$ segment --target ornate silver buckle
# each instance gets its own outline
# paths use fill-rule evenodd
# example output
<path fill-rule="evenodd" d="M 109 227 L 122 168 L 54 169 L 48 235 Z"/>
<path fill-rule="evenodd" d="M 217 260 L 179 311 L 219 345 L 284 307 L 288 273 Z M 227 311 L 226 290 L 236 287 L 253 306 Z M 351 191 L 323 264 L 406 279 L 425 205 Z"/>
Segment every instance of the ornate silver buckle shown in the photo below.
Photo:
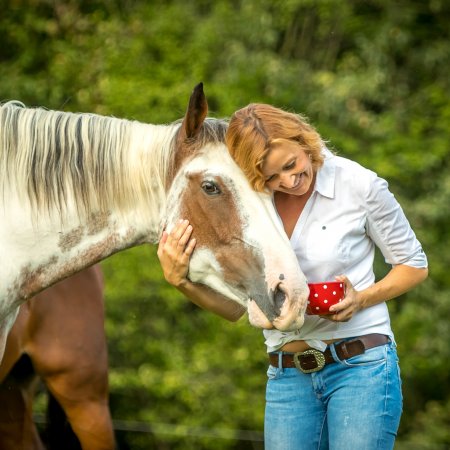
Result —
<path fill-rule="evenodd" d="M 319 371 L 325 366 L 325 358 L 323 353 L 315 349 L 310 349 L 303 352 L 298 352 L 293 355 L 294 364 L 298 370 L 304 373 L 311 373 Z M 301 368 L 300 357 L 309 355 L 314 356 L 315 361 L 317 365 L 315 368 L 307 369 Z"/>

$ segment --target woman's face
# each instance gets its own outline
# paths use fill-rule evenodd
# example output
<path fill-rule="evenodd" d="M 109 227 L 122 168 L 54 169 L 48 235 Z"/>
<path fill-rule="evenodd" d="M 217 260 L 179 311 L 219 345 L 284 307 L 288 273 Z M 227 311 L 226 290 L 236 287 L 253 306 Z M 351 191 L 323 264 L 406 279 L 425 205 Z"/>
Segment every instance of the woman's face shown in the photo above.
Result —
<path fill-rule="evenodd" d="M 296 142 L 290 141 L 283 141 L 272 145 L 271 149 L 267 155 L 262 166 L 262 172 L 266 181 L 265 184 L 271 191 L 277 191 L 293 195 L 303 195 L 308 191 L 314 178 L 314 170 L 310 159 L 301 147 Z"/>

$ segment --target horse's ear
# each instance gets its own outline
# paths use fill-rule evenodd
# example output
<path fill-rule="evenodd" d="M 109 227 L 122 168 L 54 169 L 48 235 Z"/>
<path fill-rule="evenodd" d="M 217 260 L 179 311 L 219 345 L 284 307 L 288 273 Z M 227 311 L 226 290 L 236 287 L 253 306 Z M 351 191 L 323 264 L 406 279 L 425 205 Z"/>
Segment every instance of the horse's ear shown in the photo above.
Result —
<path fill-rule="evenodd" d="M 177 144 L 172 167 L 168 179 L 168 185 L 170 185 L 171 181 L 181 166 L 183 161 L 192 154 L 193 148 L 186 140 L 197 136 L 206 117 L 208 112 L 208 107 L 205 95 L 203 91 L 203 83 L 199 83 L 192 92 L 186 114 L 182 122 L 177 138 Z"/>
<path fill-rule="evenodd" d="M 186 138 L 192 138 L 196 136 L 200 129 L 207 115 L 208 111 L 208 106 L 207 102 L 206 97 L 203 90 L 203 83 L 199 83 L 199 84 L 195 86 L 190 98 L 188 108 L 185 117 L 183 121 L 183 127 Z"/>

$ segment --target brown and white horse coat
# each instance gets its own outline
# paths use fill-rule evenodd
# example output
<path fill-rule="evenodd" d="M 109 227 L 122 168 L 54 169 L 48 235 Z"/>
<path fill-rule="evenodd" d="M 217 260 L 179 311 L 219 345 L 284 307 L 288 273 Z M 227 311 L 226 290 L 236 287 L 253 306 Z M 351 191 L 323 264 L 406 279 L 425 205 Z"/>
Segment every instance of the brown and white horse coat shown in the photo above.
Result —
<path fill-rule="evenodd" d="M 308 291 L 307 284 L 274 209 L 269 195 L 254 192 L 230 156 L 224 143 L 226 121 L 205 118 L 208 109 L 201 84 L 194 89 L 184 121 L 167 125 L 152 125 L 90 114 L 77 114 L 26 108 L 10 102 L 0 108 L 0 358 L 3 351 L 4 339 L 21 303 L 52 284 L 121 250 L 144 243 L 157 243 L 164 227 L 170 229 L 181 218 L 189 219 L 194 228 L 197 245 L 190 262 L 189 276 L 194 282 L 202 283 L 249 308 L 250 323 L 265 328 L 291 329 L 302 325 Z"/>

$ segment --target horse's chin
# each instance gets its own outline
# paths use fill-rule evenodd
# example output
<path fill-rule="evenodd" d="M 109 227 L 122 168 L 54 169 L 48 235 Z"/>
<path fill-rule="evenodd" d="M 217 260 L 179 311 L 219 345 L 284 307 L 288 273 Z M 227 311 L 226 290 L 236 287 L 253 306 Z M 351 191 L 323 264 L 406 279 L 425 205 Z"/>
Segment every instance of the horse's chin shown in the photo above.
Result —
<path fill-rule="evenodd" d="M 304 316 L 301 315 L 296 317 L 294 321 L 288 321 L 284 320 L 281 318 L 277 318 L 274 320 L 272 325 L 277 329 L 281 331 L 292 331 L 297 330 L 302 327 L 302 326 L 304 322 Z"/>
<path fill-rule="evenodd" d="M 304 321 L 304 314 L 300 314 L 300 310 L 299 305 L 291 302 L 285 302 L 282 308 L 279 316 L 275 318 L 273 322 L 273 326 L 277 329 L 281 331 L 292 331 L 298 329 L 303 325 Z"/>
<path fill-rule="evenodd" d="M 248 311 L 249 321 L 252 326 L 259 328 L 268 329 L 272 329 L 273 325 L 262 311 L 254 300 L 250 299 L 248 302 Z"/>
<path fill-rule="evenodd" d="M 263 312 L 255 301 L 250 299 L 248 302 L 248 312 L 250 324 L 258 328 L 267 329 L 271 329 L 275 328 L 281 331 L 293 331 L 301 328 L 304 322 L 304 316 L 297 313 L 294 316 L 294 311 L 291 310 L 289 314 L 281 315 L 273 320 L 273 322 L 270 321 Z"/>

